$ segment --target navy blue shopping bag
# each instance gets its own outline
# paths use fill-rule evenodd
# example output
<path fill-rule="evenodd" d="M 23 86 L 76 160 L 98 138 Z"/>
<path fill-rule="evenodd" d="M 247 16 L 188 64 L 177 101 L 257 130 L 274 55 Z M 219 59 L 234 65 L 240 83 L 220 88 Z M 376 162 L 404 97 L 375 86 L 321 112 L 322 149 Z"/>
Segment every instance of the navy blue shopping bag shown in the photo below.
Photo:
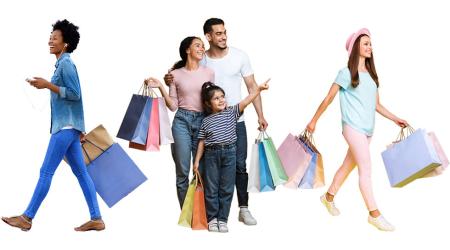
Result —
<path fill-rule="evenodd" d="M 139 122 L 141 116 L 143 112 L 147 102 L 148 96 L 133 94 L 126 112 L 117 135 L 117 137 L 130 141 L 132 140 Z"/>

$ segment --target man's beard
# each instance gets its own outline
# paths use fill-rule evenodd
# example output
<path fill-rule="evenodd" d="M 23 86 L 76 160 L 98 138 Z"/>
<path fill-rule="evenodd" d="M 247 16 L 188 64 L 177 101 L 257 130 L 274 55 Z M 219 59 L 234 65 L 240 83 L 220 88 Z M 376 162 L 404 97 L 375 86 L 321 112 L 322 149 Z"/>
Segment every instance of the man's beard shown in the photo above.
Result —
<path fill-rule="evenodd" d="M 225 44 L 225 45 L 226 46 L 222 47 L 218 45 L 216 46 L 221 50 L 225 50 L 229 47 Z"/>

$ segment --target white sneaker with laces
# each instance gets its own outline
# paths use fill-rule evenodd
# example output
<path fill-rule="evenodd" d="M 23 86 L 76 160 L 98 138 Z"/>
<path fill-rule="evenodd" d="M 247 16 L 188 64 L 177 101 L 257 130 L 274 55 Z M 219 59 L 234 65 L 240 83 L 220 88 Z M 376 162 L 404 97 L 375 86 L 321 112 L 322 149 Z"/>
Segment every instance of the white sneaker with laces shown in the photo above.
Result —
<path fill-rule="evenodd" d="M 227 233 L 229 231 L 227 226 L 227 222 L 219 221 L 218 224 L 218 228 L 219 232 L 223 233 Z"/>
<path fill-rule="evenodd" d="M 382 231 L 394 231 L 395 229 L 395 227 L 391 224 L 381 215 L 375 218 L 369 215 L 368 218 L 368 222 L 374 226 L 378 229 Z"/>
<path fill-rule="evenodd" d="M 246 225 L 256 225 L 257 223 L 256 219 L 254 218 L 247 207 L 241 207 L 240 210 L 238 220 Z"/>
<path fill-rule="evenodd" d="M 326 198 L 326 194 L 323 194 L 320 198 L 320 199 L 322 203 L 326 208 L 328 211 L 332 216 L 336 216 L 340 215 L 340 212 L 338 208 L 337 209 L 333 201 L 331 202 L 329 202 Z"/>
<path fill-rule="evenodd" d="M 208 221 L 208 231 L 211 232 L 219 232 L 219 230 L 217 218 L 212 219 L 209 223 Z"/>

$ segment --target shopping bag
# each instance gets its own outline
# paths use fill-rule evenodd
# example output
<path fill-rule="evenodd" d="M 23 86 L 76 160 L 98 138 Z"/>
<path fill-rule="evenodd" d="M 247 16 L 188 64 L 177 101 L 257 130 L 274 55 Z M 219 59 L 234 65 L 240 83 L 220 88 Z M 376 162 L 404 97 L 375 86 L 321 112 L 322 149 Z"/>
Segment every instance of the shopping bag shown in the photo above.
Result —
<path fill-rule="evenodd" d="M 308 153 L 312 155 L 311 161 L 299 185 L 299 188 L 310 189 L 321 187 L 325 185 L 324 176 L 323 162 L 322 157 L 320 153 L 315 146 L 312 134 L 305 130 L 302 135 L 299 139 L 306 147 Z"/>
<path fill-rule="evenodd" d="M 433 177 L 442 174 L 444 170 L 448 167 L 449 163 L 448 157 L 447 157 L 434 132 L 429 132 L 428 135 L 433 144 L 434 147 L 439 158 L 441 162 L 441 166 L 438 167 L 421 177 Z"/>
<path fill-rule="evenodd" d="M 195 174 L 196 178 L 198 179 L 194 194 L 193 205 L 192 220 L 192 224 L 191 228 L 195 230 L 201 230 L 208 229 L 208 225 L 207 220 L 205 203 L 204 192 L 204 187 L 202 179 L 198 171 L 196 171 Z"/>
<path fill-rule="evenodd" d="M 188 188 L 185 199 L 184 200 L 181 213 L 179 217 L 178 224 L 178 225 L 187 227 L 191 227 L 192 223 L 193 208 L 195 191 L 196 191 L 197 181 L 197 177 L 196 179 L 195 174 Z"/>
<path fill-rule="evenodd" d="M 146 142 L 145 144 L 141 144 L 130 141 L 129 143 L 129 147 L 132 148 L 145 151 L 154 151 L 159 150 L 159 144 L 156 150 L 154 144 L 160 142 L 156 142 L 159 140 L 159 135 L 154 134 L 159 132 L 159 124 L 155 124 L 158 119 L 158 104 L 154 102 L 156 98 L 150 97 L 149 99 L 152 104 L 151 109 L 149 120 L 149 124 L 147 134 Z M 152 122 L 152 116 L 153 118 L 153 125 Z"/>
<path fill-rule="evenodd" d="M 300 142 L 298 137 L 291 134 L 288 134 L 284 141 L 280 146 L 277 151 L 288 179 L 284 185 L 285 187 L 297 189 L 304 175 L 311 160 L 311 154 L 308 153 L 304 144 Z"/>
<path fill-rule="evenodd" d="M 146 104 L 148 98 L 146 94 L 148 89 L 147 84 L 143 84 L 141 88 L 137 94 L 133 94 L 122 122 L 118 132 L 117 137 L 130 141 L 132 140 L 141 116 Z"/>
<path fill-rule="evenodd" d="M 404 136 L 404 127 L 401 131 L 397 140 L 384 151 L 382 153 L 382 157 L 389 180 L 392 187 L 402 187 L 418 178 L 423 176 L 441 165 L 441 162 L 429 137 L 424 129 L 419 129 L 414 131 L 411 127 L 407 127 L 409 135 Z"/>
<path fill-rule="evenodd" d="M 153 103 L 152 104 L 152 109 L 149 124 L 147 139 L 146 147 L 146 151 L 159 151 L 160 149 L 160 138 L 159 109 L 158 98 L 152 98 Z"/>
<path fill-rule="evenodd" d="M 152 108 L 152 104 L 153 102 L 151 98 L 147 97 L 145 105 L 139 120 L 137 124 L 136 129 L 131 140 L 131 142 L 143 145 L 147 145 L 146 144 L 148 133 L 149 124 Z"/>
<path fill-rule="evenodd" d="M 172 133 L 170 121 L 168 113 L 168 110 L 166 106 L 164 98 L 158 97 L 159 116 L 160 128 L 159 126 L 160 134 L 160 144 L 163 145 L 170 144 L 174 142 L 173 136 Z"/>
<path fill-rule="evenodd" d="M 273 185 L 277 186 L 286 182 L 288 178 L 286 175 L 282 166 L 282 164 L 272 140 L 267 134 L 264 130 L 263 132 L 263 137 L 262 141 L 266 155 L 268 164 L 273 181 Z"/>
<path fill-rule="evenodd" d="M 260 170 L 259 172 L 260 166 L 259 157 L 259 147 L 261 136 L 261 132 L 260 134 L 253 145 L 252 146 L 251 157 L 248 176 L 248 184 L 247 191 L 250 192 L 259 192 L 260 190 Z"/>
<path fill-rule="evenodd" d="M 259 158 L 259 164 L 260 184 L 260 191 L 262 192 L 271 191 L 275 190 L 275 186 L 270 172 L 266 155 L 264 147 L 262 142 L 258 142 Z"/>
<path fill-rule="evenodd" d="M 88 165 L 90 161 L 94 160 L 102 153 L 106 150 L 114 143 L 113 140 L 107 131 L 102 125 L 98 125 L 98 126 L 84 136 L 85 141 L 81 145 L 85 164 Z M 88 157 L 89 154 L 90 160 Z"/>
<path fill-rule="evenodd" d="M 147 177 L 144 175 L 133 161 L 121 147 L 119 144 L 115 143 L 107 149 L 94 160 L 87 165 L 87 170 L 93 181 L 97 192 L 109 207 L 113 206 L 147 180 Z"/>

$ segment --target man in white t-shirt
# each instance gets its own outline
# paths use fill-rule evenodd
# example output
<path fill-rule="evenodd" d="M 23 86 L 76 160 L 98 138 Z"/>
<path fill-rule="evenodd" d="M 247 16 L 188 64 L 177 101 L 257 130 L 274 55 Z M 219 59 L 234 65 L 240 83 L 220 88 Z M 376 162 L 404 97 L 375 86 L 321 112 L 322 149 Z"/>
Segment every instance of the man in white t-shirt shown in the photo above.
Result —
<path fill-rule="evenodd" d="M 224 89 L 226 100 L 228 105 L 234 105 L 239 103 L 242 99 L 241 90 L 242 79 L 243 79 L 249 93 L 257 90 L 257 84 L 255 80 L 253 70 L 251 66 L 249 58 L 245 52 L 235 48 L 227 46 L 227 36 L 224 21 L 218 18 L 210 18 L 204 22 L 203 30 L 210 46 L 200 64 L 212 69 L 215 73 L 215 83 Z M 243 115 L 239 120 L 236 127 L 237 131 L 236 168 L 236 179 L 235 183 L 237 192 L 238 202 L 240 209 L 238 220 L 247 225 L 256 225 L 256 221 L 253 217 L 248 209 L 248 194 L 247 190 L 248 176 L 246 168 L 247 148 L 247 134 Z M 261 97 L 259 95 L 253 102 L 256 111 L 258 116 L 259 129 L 266 129 L 267 123 L 264 117 L 262 107 Z"/>
<path fill-rule="evenodd" d="M 251 66 L 250 61 L 246 53 L 238 49 L 227 46 L 227 36 L 224 21 L 218 18 L 210 18 L 204 23 L 203 30 L 210 46 L 201 62 L 201 64 L 214 70 L 215 74 L 215 83 L 224 89 L 227 102 L 228 105 L 235 105 L 241 101 L 241 86 L 243 78 L 249 93 L 257 90 L 257 86 Z M 257 221 L 253 217 L 248 209 L 248 194 L 247 190 L 248 180 L 248 176 L 246 168 L 247 148 L 247 136 L 245 123 L 242 116 L 237 124 L 236 175 L 236 179 L 235 183 L 237 192 L 238 202 L 240 209 L 238 220 L 247 225 L 256 225 Z M 265 129 L 268 125 L 264 117 L 262 107 L 261 97 L 259 95 L 253 102 L 258 118 L 259 129 Z M 169 72 L 164 78 L 167 84 L 171 82 L 173 78 Z"/>

